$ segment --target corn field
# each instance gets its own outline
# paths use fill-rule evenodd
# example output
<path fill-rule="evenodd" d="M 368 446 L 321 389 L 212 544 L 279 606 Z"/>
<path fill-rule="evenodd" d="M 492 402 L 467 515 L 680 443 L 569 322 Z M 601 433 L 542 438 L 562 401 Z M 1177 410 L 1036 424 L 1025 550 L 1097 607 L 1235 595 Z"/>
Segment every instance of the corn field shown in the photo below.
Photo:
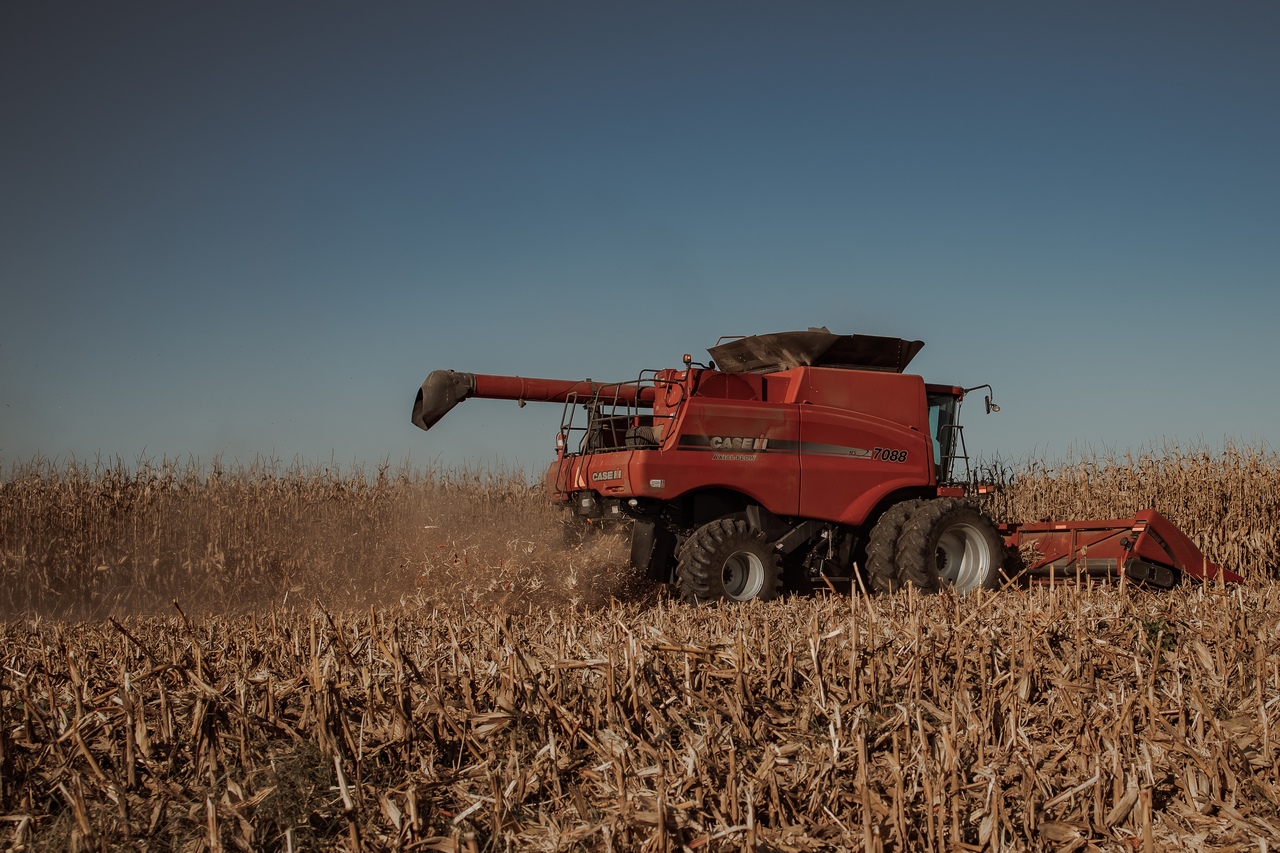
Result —
<path fill-rule="evenodd" d="M 821 596 L 709 608 L 684 606 L 628 574 L 622 537 L 568 526 L 521 477 L 502 472 L 334 472 L 267 463 L 231 470 L 190 465 L 18 466 L 0 487 L 0 843 L 13 850 L 848 850 L 881 851 L 1271 850 L 1280 846 L 1280 586 L 1274 582 L 1279 466 L 1265 447 L 1206 454 L 1174 448 L 1166 457 L 1092 458 L 1000 469 L 1004 487 L 992 509 L 1010 518 L 1125 515 L 1151 504 L 1184 527 L 1212 558 L 1243 571 L 1247 585 L 1181 587 L 1166 593 L 1075 585 L 936 596 Z"/>
<path fill-rule="evenodd" d="M 1210 559 L 1249 578 L 1280 577 L 1280 456 L 1264 444 L 1247 445 L 1229 441 L 1219 450 L 1167 441 L 1160 445 L 1119 453 L 1114 451 L 1076 453 L 1056 464 L 1034 457 L 1008 465 L 996 464 L 981 468 L 978 476 L 999 486 L 991 508 L 999 521 L 1025 522 L 1050 519 L 1126 518 L 1143 509 L 1154 508 L 1187 533 Z"/>
<path fill-rule="evenodd" d="M 233 468 L 165 462 L 128 466 L 118 461 L 110 465 L 58 467 L 35 463 L 16 467 L 0 485 L 0 616 L 32 612 L 57 618 L 87 618 L 172 612 L 171 602 L 178 598 L 192 616 L 317 599 L 338 607 L 390 604 L 420 591 L 451 601 L 602 602 L 631 582 L 615 571 L 627 559 L 616 537 L 583 536 L 516 472 L 494 471 L 337 470 L 267 462 Z"/>

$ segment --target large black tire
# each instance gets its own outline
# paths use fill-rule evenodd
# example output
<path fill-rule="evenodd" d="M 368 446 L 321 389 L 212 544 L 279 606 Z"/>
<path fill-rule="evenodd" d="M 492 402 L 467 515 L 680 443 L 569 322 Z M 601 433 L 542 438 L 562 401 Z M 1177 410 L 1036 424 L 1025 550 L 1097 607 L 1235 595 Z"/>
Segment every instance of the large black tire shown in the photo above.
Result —
<path fill-rule="evenodd" d="M 678 571 L 681 594 L 686 601 L 701 603 L 723 600 L 739 601 L 772 599 L 780 595 L 782 587 L 782 569 L 780 557 L 768 544 L 763 533 L 754 529 L 742 519 L 724 518 L 703 525 L 680 547 Z"/>
<path fill-rule="evenodd" d="M 921 500 L 908 500 L 894 505 L 884 512 L 872 529 L 866 551 L 867 584 L 873 593 L 892 593 L 902 586 L 898 572 L 896 551 L 898 541 L 908 517 L 922 504 Z"/>
<path fill-rule="evenodd" d="M 962 595 L 979 588 L 995 589 L 1001 585 L 1005 554 L 1002 540 L 992 520 L 978 508 L 960 499 L 946 498 L 923 502 L 909 517 L 898 540 L 896 554 L 899 582 L 914 584 L 921 592 L 936 593 L 945 583 Z"/>

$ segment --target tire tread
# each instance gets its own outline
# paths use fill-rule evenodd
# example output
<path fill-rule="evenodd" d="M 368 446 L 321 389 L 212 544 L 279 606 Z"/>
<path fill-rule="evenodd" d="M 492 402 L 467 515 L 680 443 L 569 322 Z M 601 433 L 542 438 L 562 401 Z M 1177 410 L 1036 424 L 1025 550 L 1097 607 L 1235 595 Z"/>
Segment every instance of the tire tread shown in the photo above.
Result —
<path fill-rule="evenodd" d="M 751 528 L 744 519 L 724 518 L 707 523 L 693 533 L 682 547 L 677 573 L 681 595 L 687 602 L 702 603 L 728 598 L 724 593 L 721 569 L 728 554 L 743 547 L 754 547 L 764 562 L 766 574 L 764 586 L 756 597 L 759 601 L 775 598 L 782 592 L 782 571 L 780 557 L 766 544 L 763 534 Z"/>
<path fill-rule="evenodd" d="M 873 592 L 881 594 L 894 592 L 901 587 L 897 563 L 897 545 L 906 522 L 923 501 L 912 499 L 895 504 L 883 513 L 873 528 L 868 540 L 866 565 L 868 585 Z"/>

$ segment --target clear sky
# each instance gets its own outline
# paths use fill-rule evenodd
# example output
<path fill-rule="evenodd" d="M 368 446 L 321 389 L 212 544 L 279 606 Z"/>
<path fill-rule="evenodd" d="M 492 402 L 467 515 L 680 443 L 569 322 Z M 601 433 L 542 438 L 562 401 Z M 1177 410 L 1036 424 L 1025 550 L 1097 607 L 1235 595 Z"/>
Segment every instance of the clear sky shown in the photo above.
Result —
<path fill-rule="evenodd" d="M 559 407 L 468 400 L 428 434 L 408 422 L 415 389 L 433 368 L 564 378 L 624 379 L 703 351 L 720 336 L 811 327 L 924 339 L 913 369 L 935 382 L 995 385 L 1001 414 L 966 408 L 970 451 L 1010 455 L 1234 437 L 1280 445 L 1280 4 L 1147 3 L 357 2 L 72 3 L 10 0 L 0 5 L 0 461 L 140 454 L 376 463 L 380 460 L 539 466 L 550 460 Z"/>

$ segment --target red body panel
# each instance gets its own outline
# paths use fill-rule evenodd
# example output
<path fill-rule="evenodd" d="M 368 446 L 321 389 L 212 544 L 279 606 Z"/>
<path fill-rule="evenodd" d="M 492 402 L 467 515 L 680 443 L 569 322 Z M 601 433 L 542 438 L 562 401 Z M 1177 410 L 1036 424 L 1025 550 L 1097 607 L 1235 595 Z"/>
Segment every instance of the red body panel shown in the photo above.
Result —
<path fill-rule="evenodd" d="M 571 493 L 590 488 L 606 498 L 648 497 L 669 500 L 699 489 L 723 488 L 742 493 L 775 514 L 860 525 L 884 496 L 903 488 L 928 488 L 936 485 L 924 382 L 920 376 L 844 369 L 801 367 L 762 376 L 696 370 L 659 373 L 667 385 L 658 387 L 654 404 L 655 424 L 661 423 L 661 450 L 633 450 L 562 456 L 547 473 L 548 487 L 558 501 L 567 502 Z M 660 419 L 673 414 L 668 425 Z"/>
<path fill-rule="evenodd" d="M 801 445 L 800 449 L 801 487 L 799 515 L 855 525 L 860 525 L 882 497 L 898 489 L 934 485 L 931 443 L 928 434 L 928 416 L 923 383 L 919 376 L 809 369 L 797 384 L 801 418 Z M 842 381 L 847 376 L 855 381 Z"/>

